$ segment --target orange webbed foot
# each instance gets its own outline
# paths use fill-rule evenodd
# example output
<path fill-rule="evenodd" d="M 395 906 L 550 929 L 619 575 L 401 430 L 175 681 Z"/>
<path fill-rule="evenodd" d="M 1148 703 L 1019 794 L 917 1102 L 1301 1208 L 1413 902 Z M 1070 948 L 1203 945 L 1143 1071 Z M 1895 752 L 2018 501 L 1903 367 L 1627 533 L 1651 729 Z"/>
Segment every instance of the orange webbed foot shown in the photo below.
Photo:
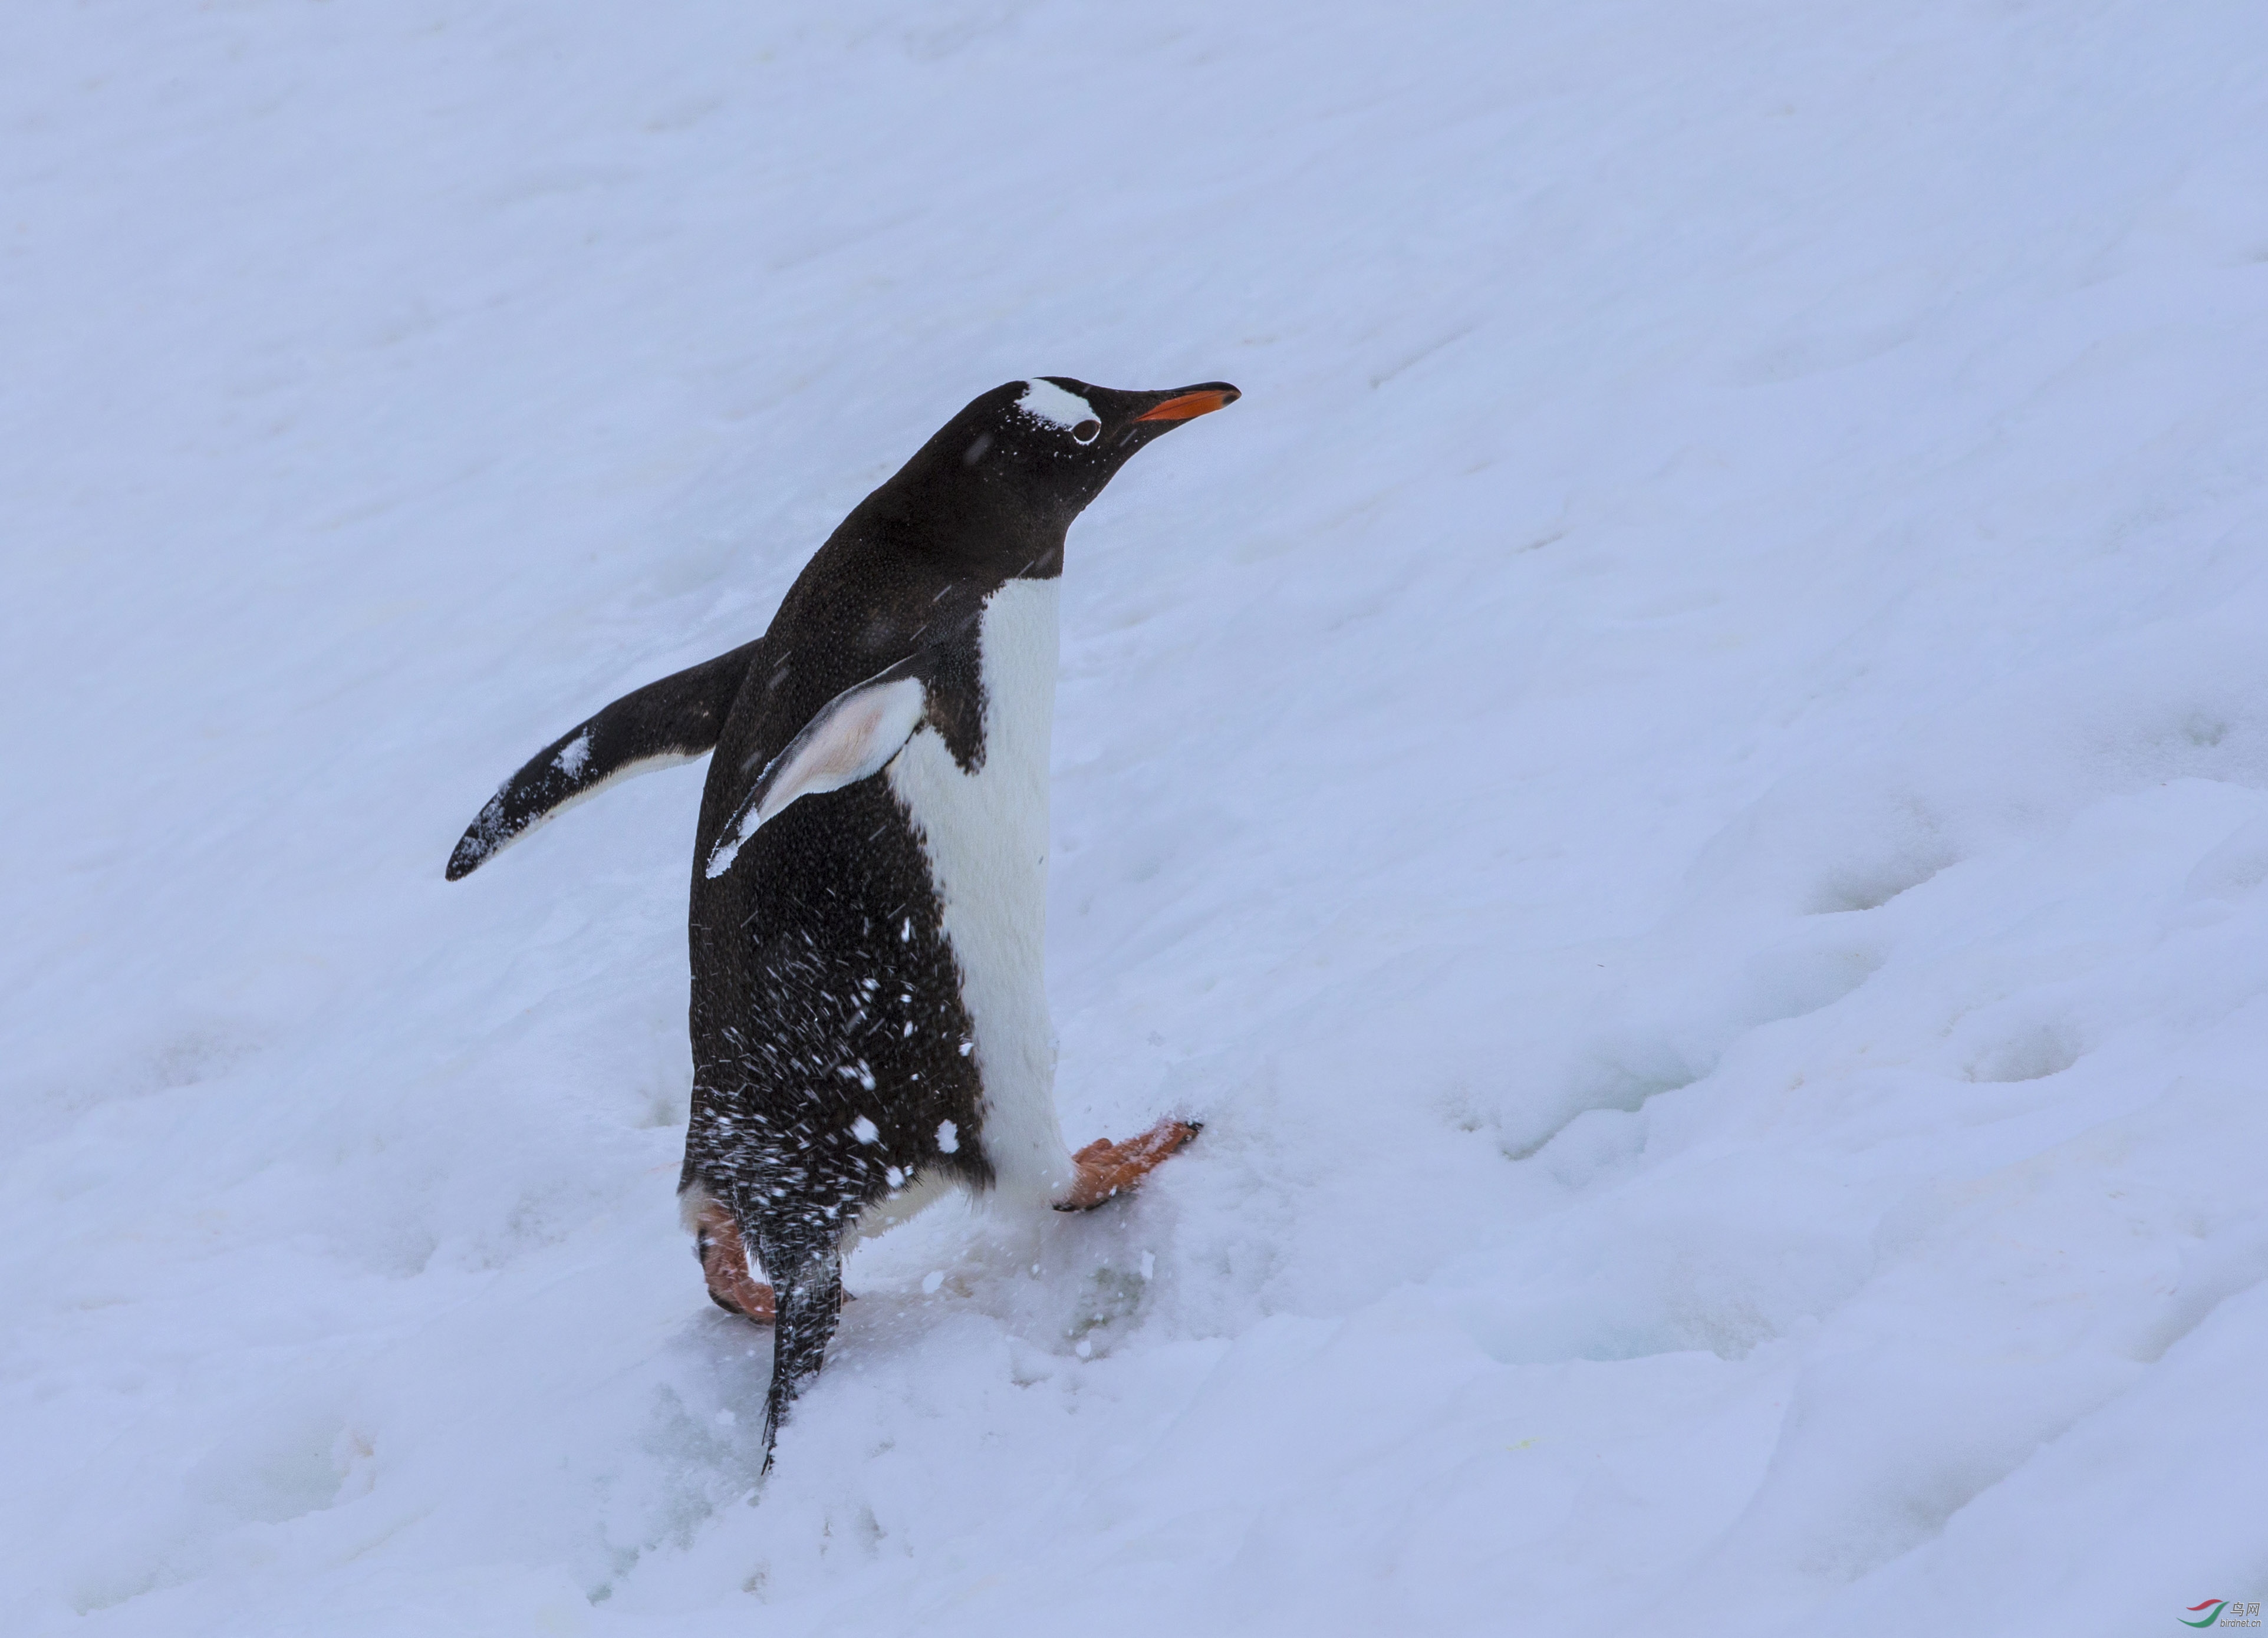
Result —
<path fill-rule="evenodd" d="M 1167 1118 L 1138 1137 L 1117 1142 L 1099 1139 L 1078 1151 L 1074 1157 L 1079 1176 L 1069 1195 L 1053 1203 L 1058 1211 L 1087 1211 L 1136 1186 L 1145 1175 L 1197 1136 L 1203 1124 Z"/>
<path fill-rule="evenodd" d="M 713 1202 L 703 1210 L 696 1224 L 698 1247 L 710 1296 L 718 1306 L 761 1324 L 772 1324 L 777 1317 L 773 1287 L 754 1279 L 738 1226 L 728 1209 Z"/>

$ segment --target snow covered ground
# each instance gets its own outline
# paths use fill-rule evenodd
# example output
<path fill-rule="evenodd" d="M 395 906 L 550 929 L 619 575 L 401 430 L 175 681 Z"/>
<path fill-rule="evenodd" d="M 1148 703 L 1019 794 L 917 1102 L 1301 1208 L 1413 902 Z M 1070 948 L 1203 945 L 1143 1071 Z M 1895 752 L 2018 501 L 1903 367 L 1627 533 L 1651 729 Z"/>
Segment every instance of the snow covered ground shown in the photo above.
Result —
<path fill-rule="evenodd" d="M 2268 1598 L 2268 17 L 2253 0 L 1450 5 L 944 4 L 96 4 L 12 9 L 0 70 L 0 549 L 5 552 L 0 1404 L 0 1630 L 41 1634 L 987 1634 L 2167 1633 L 2201 1598 Z M 699 769 L 627 785 L 456 887 L 440 871 L 459 829 L 525 754 L 618 692 L 750 638 L 832 523 L 973 393 L 1035 371 L 1141 387 L 1225 377 L 1247 396 L 1136 462 L 1071 535 L 1058 729 L 1050 967 L 1072 1142 L 1193 1113 L 1205 1135 L 1123 1208 L 1042 1223 L 948 1207 L 858 1253 L 843 1332 L 751 1506 L 768 1340 L 707 1304 L 671 1198 L 688 1091 L 682 921 Z"/>

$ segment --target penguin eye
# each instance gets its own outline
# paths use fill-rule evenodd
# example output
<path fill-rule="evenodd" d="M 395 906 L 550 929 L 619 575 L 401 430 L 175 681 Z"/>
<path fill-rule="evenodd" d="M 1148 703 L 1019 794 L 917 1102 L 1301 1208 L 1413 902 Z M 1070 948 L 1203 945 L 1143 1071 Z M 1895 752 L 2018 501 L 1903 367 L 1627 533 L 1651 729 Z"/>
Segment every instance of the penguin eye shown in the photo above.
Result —
<path fill-rule="evenodd" d="M 1071 429 L 1071 435 L 1078 443 L 1084 445 L 1092 444 L 1099 436 L 1101 430 L 1100 420 L 1090 417 L 1079 422 Z"/>

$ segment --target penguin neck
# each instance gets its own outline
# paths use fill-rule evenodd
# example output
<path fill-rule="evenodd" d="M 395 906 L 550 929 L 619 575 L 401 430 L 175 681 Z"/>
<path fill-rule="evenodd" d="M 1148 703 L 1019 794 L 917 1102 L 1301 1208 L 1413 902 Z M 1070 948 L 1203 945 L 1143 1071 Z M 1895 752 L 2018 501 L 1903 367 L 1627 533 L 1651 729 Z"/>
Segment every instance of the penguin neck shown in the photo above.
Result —
<path fill-rule="evenodd" d="M 846 524 L 856 521 L 862 533 L 890 540 L 904 548 L 948 564 L 960 575 L 987 579 L 1053 578 L 1061 574 L 1065 535 L 1083 504 L 1037 504 L 1024 485 L 1003 481 L 995 474 L 968 469 L 960 462 L 917 459 L 860 503 Z"/>

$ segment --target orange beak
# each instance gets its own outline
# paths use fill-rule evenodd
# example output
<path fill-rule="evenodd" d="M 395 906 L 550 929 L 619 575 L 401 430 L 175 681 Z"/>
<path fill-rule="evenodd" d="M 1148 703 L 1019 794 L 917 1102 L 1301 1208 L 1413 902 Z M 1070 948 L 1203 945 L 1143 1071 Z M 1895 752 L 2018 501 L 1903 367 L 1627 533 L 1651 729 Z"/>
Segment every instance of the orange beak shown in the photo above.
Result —
<path fill-rule="evenodd" d="M 1240 395 L 1232 389 L 1193 392 L 1167 400 L 1133 419 L 1138 422 L 1159 421 L 1182 421 L 1219 410 Z"/>

